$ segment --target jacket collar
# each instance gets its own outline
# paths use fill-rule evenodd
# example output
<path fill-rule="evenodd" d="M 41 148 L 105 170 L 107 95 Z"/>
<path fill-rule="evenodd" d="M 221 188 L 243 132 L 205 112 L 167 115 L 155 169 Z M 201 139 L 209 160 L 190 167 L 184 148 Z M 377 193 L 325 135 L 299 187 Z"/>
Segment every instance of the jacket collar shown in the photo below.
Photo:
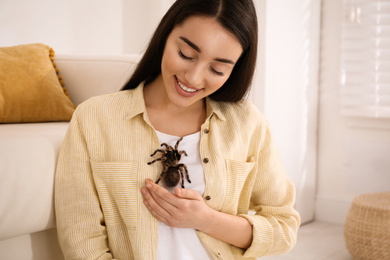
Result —
<path fill-rule="evenodd" d="M 146 112 L 146 107 L 143 93 L 144 83 L 142 82 L 138 87 L 132 90 L 132 94 L 129 100 L 131 100 L 131 103 L 129 104 L 128 117 L 130 119 L 138 115 L 143 113 L 145 116 Z"/>
<path fill-rule="evenodd" d="M 215 113 L 220 120 L 225 121 L 225 117 L 221 109 L 221 102 L 218 102 L 213 100 L 208 97 L 206 99 L 206 104 L 207 116 L 208 114 L 207 119 L 211 119 L 211 118 Z"/>

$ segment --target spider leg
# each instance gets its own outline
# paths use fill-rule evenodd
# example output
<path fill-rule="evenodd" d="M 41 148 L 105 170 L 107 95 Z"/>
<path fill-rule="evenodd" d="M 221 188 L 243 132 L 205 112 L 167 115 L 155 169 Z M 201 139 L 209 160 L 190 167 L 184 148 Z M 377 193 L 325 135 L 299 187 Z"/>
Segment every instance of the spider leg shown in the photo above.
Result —
<path fill-rule="evenodd" d="M 181 184 L 182 188 L 186 188 L 184 186 L 184 180 L 183 173 L 179 167 L 179 171 L 181 175 Z"/>
<path fill-rule="evenodd" d="M 157 181 L 154 183 L 158 184 L 162 177 L 163 178 L 164 177 L 167 171 L 167 168 L 169 167 L 165 166 Z"/>
<path fill-rule="evenodd" d="M 186 176 L 187 181 L 190 183 L 191 183 L 191 181 L 189 177 L 187 166 L 184 164 L 179 164 L 178 166 L 182 174 L 183 170 Z"/>
<path fill-rule="evenodd" d="M 157 149 L 155 152 L 150 155 L 151 156 L 153 156 L 158 152 L 164 153 L 164 150 L 161 149 Z"/>
<path fill-rule="evenodd" d="M 175 150 L 179 149 L 178 148 L 179 143 L 183 140 L 183 137 L 181 137 L 177 142 L 175 146 Z"/>
<path fill-rule="evenodd" d="M 188 156 L 186 152 L 187 151 L 181 150 L 183 151 L 179 151 L 179 152 L 180 155 L 185 154 L 183 155 Z"/>
<path fill-rule="evenodd" d="M 149 165 L 157 161 L 161 161 L 162 159 L 163 158 L 158 158 L 152 161 L 147 163 Z"/>
<path fill-rule="evenodd" d="M 161 147 L 165 146 L 166 148 L 170 147 L 165 143 L 163 143 L 162 142 Z"/>

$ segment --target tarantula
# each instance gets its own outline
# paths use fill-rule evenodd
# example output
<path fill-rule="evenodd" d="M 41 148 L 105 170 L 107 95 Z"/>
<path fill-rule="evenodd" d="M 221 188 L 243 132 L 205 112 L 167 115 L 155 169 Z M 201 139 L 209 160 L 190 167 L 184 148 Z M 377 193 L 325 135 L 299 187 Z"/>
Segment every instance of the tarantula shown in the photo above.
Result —
<path fill-rule="evenodd" d="M 166 147 L 163 149 L 158 149 L 152 154 L 149 156 L 154 156 L 158 152 L 162 153 L 162 157 L 147 163 L 149 165 L 157 161 L 161 161 L 163 165 L 163 170 L 156 182 L 157 185 L 162 178 L 163 183 L 168 187 L 176 187 L 181 179 L 181 187 L 184 188 L 184 180 L 183 173 L 184 173 L 188 182 L 191 183 L 188 172 L 186 164 L 178 164 L 183 154 L 187 157 L 187 153 L 184 151 L 178 151 L 178 146 L 181 141 L 184 138 L 180 138 L 177 142 L 174 148 L 164 143 L 161 144 L 161 147 Z"/>

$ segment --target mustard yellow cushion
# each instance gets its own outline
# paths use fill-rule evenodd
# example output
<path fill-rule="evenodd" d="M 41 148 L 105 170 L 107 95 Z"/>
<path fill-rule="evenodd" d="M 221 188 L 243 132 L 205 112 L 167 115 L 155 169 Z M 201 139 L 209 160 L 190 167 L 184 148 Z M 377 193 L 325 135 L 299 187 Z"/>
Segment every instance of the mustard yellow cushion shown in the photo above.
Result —
<path fill-rule="evenodd" d="M 16 46 L 0 48 L 0 123 L 42 122 L 53 121 L 68 121 L 70 120 L 75 108 L 66 91 L 61 85 L 62 81 L 57 74 L 58 71 L 53 62 L 54 52 L 50 47 L 43 44 L 28 44 Z"/>

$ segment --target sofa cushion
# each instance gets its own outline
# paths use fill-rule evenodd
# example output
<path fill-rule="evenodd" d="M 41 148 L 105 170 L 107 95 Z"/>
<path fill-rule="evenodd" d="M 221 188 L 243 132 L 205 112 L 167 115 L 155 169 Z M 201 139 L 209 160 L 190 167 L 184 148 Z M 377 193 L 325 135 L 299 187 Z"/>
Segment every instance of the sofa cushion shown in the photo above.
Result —
<path fill-rule="evenodd" d="M 55 56 L 54 60 L 64 79 L 68 90 L 74 104 L 78 105 L 89 98 L 94 96 L 107 94 L 116 92 L 126 83 L 136 67 L 141 56 L 137 54 L 127 54 L 103 56 L 81 55 L 62 55 L 60 54 Z"/>
<path fill-rule="evenodd" d="M 53 122 L 47 123 L 5 124 L 0 124 L 0 226 L 0 240 L 35 232 L 55 227 L 53 192 L 54 174 L 59 150 L 68 126 L 68 122 Z"/>
<path fill-rule="evenodd" d="M 52 61 L 54 56 L 54 52 L 50 47 L 43 44 L 29 44 L 16 46 L 0 48 L 0 123 L 35 122 L 58 121 L 69 121 L 74 110 L 74 106 L 66 94 L 57 75 L 55 65 Z"/>

